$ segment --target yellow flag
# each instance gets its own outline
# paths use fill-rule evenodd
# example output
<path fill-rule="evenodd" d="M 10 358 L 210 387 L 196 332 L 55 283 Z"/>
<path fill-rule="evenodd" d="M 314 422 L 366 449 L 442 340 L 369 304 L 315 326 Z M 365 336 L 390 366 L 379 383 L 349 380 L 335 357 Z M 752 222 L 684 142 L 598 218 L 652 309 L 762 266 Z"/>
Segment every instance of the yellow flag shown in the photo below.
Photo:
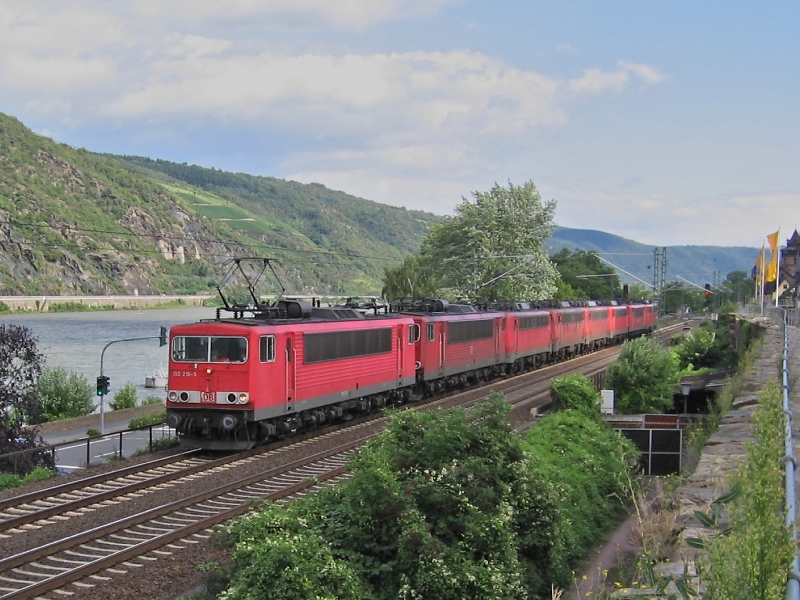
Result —
<path fill-rule="evenodd" d="M 779 255 L 778 250 L 778 242 L 779 230 L 774 233 L 766 236 L 770 245 L 771 255 L 771 259 L 766 269 L 765 282 L 773 282 L 777 281 L 778 273 L 778 259 Z"/>
<path fill-rule="evenodd" d="M 770 282 L 775 282 L 777 279 L 777 253 L 775 253 L 772 258 L 767 265 L 766 272 L 765 281 L 769 283 Z"/>
<path fill-rule="evenodd" d="M 773 257 L 774 257 L 777 251 L 778 239 L 780 229 L 774 233 L 766 236 L 769 243 L 771 252 Z"/>
<path fill-rule="evenodd" d="M 766 271 L 766 250 L 764 245 L 762 243 L 762 248 L 758 257 L 755 265 L 756 281 L 760 283 L 763 281 L 763 276 Z"/>

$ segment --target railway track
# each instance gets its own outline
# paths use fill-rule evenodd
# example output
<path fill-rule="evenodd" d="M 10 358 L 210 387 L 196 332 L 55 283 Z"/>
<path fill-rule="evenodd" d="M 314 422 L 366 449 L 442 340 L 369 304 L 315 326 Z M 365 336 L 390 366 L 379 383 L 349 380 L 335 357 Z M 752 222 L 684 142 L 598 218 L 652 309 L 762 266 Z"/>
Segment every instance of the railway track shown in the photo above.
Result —
<path fill-rule="evenodd" d="M 188 453 L 84 480 L 85 491 L 79 481 L 0 502 L 0 536 L 20 542 L 27 538 L 26 548 L 0 560 L 0 598 L 62 597 L 76 592 L 80 597 L 91 596 L 115 578 L 205 540 L 214 526 L 250 509 L 255 498 L 281 499 L 304 493 L 323 482 L 334 482 L 346 477 L 346 459 L 352 451 L 381 430 L 384 416 L 301 440 L 288 440 L 282 448 L 259 449 L 214 461 Z M 504 393 L 522 421 L 534 408 L 537 412 L 548 406 L 551 379 L 578 370 L 588 375 L 602 372 L 617 357 L 619 346 L 483 386 L 414 406 L 420 410 L 472 405 L 494 391 Z"/>
<path fill-rule="evenodd" d="M 159 507 L 140 512 L 57 541 L 0 560 L 0 599 L 35 598 L 108 569 L 108 578 L 114 574 L 114 567 L 121 563 L 131 569 L 130 560 L 152 552 L 165 552 L 158 550 L 167 545 L 187 539 L 197 533 L 209 535 L 212 527 L 250 510 L 252 501 L 260 499 L 281 500 L 302 494 L 325 483 L 334 483 L 346 477 L 348 459 L 353 450 L 365 442 L 361 438 L 263 472 L 257 473 Z M 82 582 L 77 589 L 94 585 Z"/>

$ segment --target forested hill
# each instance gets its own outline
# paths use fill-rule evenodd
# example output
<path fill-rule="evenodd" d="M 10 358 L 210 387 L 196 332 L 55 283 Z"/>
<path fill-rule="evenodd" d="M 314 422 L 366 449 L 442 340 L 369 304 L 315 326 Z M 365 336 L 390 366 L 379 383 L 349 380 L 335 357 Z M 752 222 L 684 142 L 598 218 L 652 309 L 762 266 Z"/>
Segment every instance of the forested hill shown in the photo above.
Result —
<path fill-rule="evenodd" d="M 213 217 L 227 219 L 229 225 L 235 229 L 280 239 L 290 235 L 302 235 L 323 248 L 361 254 L 385 250 L 385 244 L 401 250 L 406 254 L 417 251 L 422 237 L 440 218 L 430 213 L 385 205 L 329 189 L 320 184 L 306 184 L 274 178 L 227 172 L 216 169 L 133 156 L 115 157 L 151 171 L 157 171 L 187 185 L 210 192 L 212 198 L 198 196 L 194 191 L 184 195 L 203 213 Z M 229 201 L 241 209 L 225 211 L 212 197 Z M 259 226 L 247 225 L 246 220 L 259 222 Z"/>
<path fill-rule="evenodd" d="M 234 255 L 276 258 L 277 269 L 288 292 L 359 294 L 379 292 L 384 267 L 395 264 L 417 248 L 422 237 L 439 216 L 387 206 L 317 186 L 157 161 L 100 155 L 58 143 L 33 133 L 13 117 L 0 114 L 0 295 L 28 294 L 185 293 L 212 291 L 227 271 L 223 262 Z"/>

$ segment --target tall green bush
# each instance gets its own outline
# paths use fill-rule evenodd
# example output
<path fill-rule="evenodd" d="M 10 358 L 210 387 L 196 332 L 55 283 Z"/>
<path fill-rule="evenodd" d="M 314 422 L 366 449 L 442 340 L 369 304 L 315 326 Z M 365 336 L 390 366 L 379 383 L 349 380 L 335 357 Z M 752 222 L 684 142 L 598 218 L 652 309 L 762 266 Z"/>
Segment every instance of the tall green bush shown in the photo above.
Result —
<path fill-rule="evenodd" d="M 612 528 L 623 511 L 628 495 L 628 483 L 636 476 L 629 470 L 639 454 L 633 445 L 603 422 L 580 411 L 564 409 L 544 418 L 527 432 L 523 447 L 530 458 L 531 478 L 549 488 L 555 512 L 548 518 L 550 525 L 544 532 L 528 528 L 523 537 L 523 543 L 530 543 L 531 566 L 529 588 L 537 593 L 534 597 L 549 598 L 550 583 L 554 583 L 562 589 L 568 589 L 572 583 L 572 569 L 583 560 L 602 534 Z"/>
<path fill-rule="evenodd" d="M 95 391 L 83 375 L 65 369 L 61 367 L 45 368 L 37 382 L 37 390 L 42 403 L 42 415 L 43 421 L 52 421 L 83 416 L 91 414 L 97 406 L 93 401 Z"/>
<path fill-rule="evenodd" d="M 120 390 L 115 393 L 114 398 L 109 404 L 112 410 L 118 410 L 136 407 L 138 399 L 136 389 L 133 383 L 127 382 Z"/>
<path fill-rule="evenodd" d="M 551 382 L 550 393 L 553 400 L 560 409 L 572 409 L 581 411 L 589 415 L 600 416 L 599 405 L 600 395 L 591 380 L 584 375 L 575 374 L 556 378 Z"/>
<path fill-rule="evenodd" d="M 676 362 L 671 353 L 664 351 L 656 341 L 643 337 L 623 343 L 618 360 L 609 367 L 604 380 L 604 387 L 615 390 L 616 408 L 624 414 L 633 414 L 649 412 L 665 412 L 672 408 L 678 371 Z"/>

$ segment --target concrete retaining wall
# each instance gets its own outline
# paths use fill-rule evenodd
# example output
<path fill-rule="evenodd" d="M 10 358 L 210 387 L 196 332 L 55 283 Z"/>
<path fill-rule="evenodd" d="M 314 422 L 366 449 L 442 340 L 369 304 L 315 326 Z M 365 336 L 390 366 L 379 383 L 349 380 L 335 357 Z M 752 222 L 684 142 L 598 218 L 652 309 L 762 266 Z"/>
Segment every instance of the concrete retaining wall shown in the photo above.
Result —
<path fill-rule="evenodd" d="M 108 295 L 106 296 L 0 296 L 0 302 L 4 303 L 13 311 L 24 311 L 43 312 L 48 311 L 53 304 L 63 304 L 70 303 L 79 304 L 94 308 L 98 308 L 111 306 L 116 309 L 155 307 L 169 303 L 180 302 L 188 306 L 202 306 L 205 299 L 213 297 L 209 295 L 125 295 Z"/>

